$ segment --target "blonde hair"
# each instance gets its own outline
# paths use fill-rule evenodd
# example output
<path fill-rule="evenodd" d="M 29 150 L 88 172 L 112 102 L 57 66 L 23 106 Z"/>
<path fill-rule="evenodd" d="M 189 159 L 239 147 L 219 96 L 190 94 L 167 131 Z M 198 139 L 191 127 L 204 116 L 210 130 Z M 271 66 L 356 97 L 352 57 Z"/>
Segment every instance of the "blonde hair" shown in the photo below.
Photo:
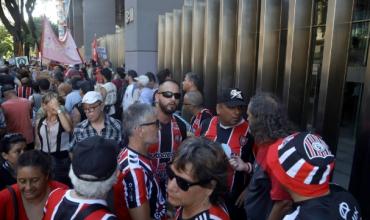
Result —
<path fill-rule="evenodd" d="M 42 103 L 45 104 L 49 103 L 53 98 L 59 99 L 58 98 L 58 94 L 54 92 L 47 92 L 47 93 L 43 95 L 42 99 Z"/>

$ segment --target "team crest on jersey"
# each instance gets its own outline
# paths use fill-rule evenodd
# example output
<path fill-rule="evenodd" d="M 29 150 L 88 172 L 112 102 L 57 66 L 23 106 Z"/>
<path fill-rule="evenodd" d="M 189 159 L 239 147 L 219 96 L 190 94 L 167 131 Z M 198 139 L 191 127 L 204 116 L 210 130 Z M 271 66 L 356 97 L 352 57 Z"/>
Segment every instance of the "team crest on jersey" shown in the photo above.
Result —
<path fill-rule="evenodd" d="M 243 146 L 247 144 L 248 139 L 244 136 L 240 136 L 239 140 L 240 146 Z"/>
<path fill-rule="evenodd" d="M 304 146 L 307 156 L 311 159 L 316 158 L 320 158 L 333 157 L 333 155 L 328 148 L 327 144 L 319 137 L 311 134 L 308 134 L 304 139 L 303 144 L 304 142 Z"/>

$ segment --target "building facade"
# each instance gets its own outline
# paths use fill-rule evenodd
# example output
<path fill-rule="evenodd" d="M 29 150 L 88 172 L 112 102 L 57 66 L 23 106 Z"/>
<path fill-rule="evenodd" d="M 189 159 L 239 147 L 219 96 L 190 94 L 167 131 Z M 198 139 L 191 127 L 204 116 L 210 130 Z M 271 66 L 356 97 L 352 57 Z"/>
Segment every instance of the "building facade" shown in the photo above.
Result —
<path fill-rule="evenodd" d="M 369 218 L 370 176 L 370 103 L 370 68 L 369 61 L 370 0 L 240 0 L 236 1 L 224 0 L 185 0 L 183 6 L 159 15 L 158 20 L 158 70 L 169 68 L 176 80 L 181 80 L 186 72 L 193 71 L 202 75 L 204 80 L 204 91 L 207 107 L 215 106 L 215 94 L 223 88 L 237 86 L 250 97 L 257 92 L 262 91 L 274 93 L 282 99 L 287 106 L 290 118 L 303 130 L 308 130 L 321 134 L 337 157 L 333 180 L 348 188 L 360 202 L 365 219 Z"/>

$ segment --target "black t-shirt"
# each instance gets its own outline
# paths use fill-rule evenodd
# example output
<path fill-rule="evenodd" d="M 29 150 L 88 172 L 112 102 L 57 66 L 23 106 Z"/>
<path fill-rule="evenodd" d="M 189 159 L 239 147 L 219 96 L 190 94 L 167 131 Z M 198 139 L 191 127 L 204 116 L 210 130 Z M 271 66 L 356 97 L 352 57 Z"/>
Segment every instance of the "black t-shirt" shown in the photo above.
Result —
<path fill-rule="evenodd" d="M 267 219 L 271 211 L 273 204 L 273 202 L 270 197 L 271 183 L 270 179 L 264 170 L 262 166 L 255 160 L 254 167 L 254 172 L 248 188 L 244 205 L 247 215 L 248 220 L 263 220 Z M 264 214 L 264 216 L 261 215 Z"/>
<path fill-rule="evenodd" d="M 161 122 L 161 152 L 171 152 L 172 150 L 172 139 L 171 123 L 163 124 Z M 186 124 L 177 117 L 175 116 L 176 121 L 181 133 L 182 139 L 183 140 L 185 140 L 187 136 L 186 129 Z M 169 162 L 171 161 L 167 158 L 163 159 L 162 158 L 160 162 Z"/>
<path fill-rule="evenodd" d="M 2 74 L 4 75 L 0 75 L 0 85 L 2 86 L 7 84 L 12 85 L 14 85 L 14 77 L 6 74 Z"/>
<path fill-rule="evenodd" d="M 8 186 L 10 186 L 16 183 L 16 179 L 13 177 L 11 173 L 14 172 L 9 166 L 6 162 L 4 162 L 0 164 L 0 191 Z"/>
<path fill-rule="evenodd" d="M 331 191 L 329 195 L 324 196 L 308 200 L 301 202 L 295 204 L 295 210 L 291 213 L 283 218 L 283 220 L 312 220 L 310 219 L 319 220 L 361 220 L 361 214 L 359 206 L 357 202 L 351 194 L 344 189 L 336 185 L 331 185 L 330 188 Z"/>

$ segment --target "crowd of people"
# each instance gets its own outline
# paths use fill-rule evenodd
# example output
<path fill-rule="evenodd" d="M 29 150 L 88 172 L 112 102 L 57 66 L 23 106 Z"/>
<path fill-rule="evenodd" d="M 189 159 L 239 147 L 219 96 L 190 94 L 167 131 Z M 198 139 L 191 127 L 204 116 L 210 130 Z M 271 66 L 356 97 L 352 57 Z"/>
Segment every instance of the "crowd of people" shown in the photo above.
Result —
<path fill-rule="evenodd" d="M 22 66 L 18 68 L 5 65 L 0 67 L 1 104 L 0 109 L 0 219 L 40 220 L 85 219 L 98 219 L 145 220 L 156 219 L 233 220 L 246 219 L 250 220 L 333 219 L 362 219 L 359 205 L 349 192 L 329 181 L 336 161 L 328 146 L 318 134 L 298 130 L 289 120 L 286 110 L 278 98 L 268 93 L 257 93 L 246 103 L 247 97 L 237 88 L 225 88 L 218 93 L 216 106 L 208 108 L 204 107 L 203 81 L 199 73 L 187 72 L 182 83 L 171 80 L 171 73 L 166 69 L 154 74 L 150 72 L 139 74 L 135 71 L 119 67 L 114 70 L 108 59 L 101 66 L 91 65 L 54 66 L 44 70 L 37 66 Z"/>

